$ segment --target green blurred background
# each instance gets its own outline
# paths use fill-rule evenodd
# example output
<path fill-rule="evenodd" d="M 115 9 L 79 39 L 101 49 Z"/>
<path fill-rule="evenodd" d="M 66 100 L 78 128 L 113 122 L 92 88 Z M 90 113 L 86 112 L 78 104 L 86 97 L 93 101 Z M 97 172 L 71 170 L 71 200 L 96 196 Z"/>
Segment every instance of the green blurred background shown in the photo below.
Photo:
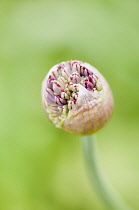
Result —
<path fill-rule="evenodd" d="M 50 68 L 58 62 L 74 59 L 80 60 L 88 62 L 97 68 L 107 79 L 111 86 L 115 100 L 115 110 L 113 116 L 108 124 L 102 130 L 97 133 L 98 141 L 98 149 L 101 162 L 106 175 L 108 179 L 125 200 L 135 209 L 139 210 L 139 140 L 139 32 L 139 1 L 135 0 L 85 0 L 64 1 L 44 0 L 0 0 L 0 7 L 0 122 L 0 210 L 103 210 L 105 207 L 95 190 L 90 184 L 86 174 L 80 140 L 79 136 L 74 136 L 54 127 L 47 119 L 42 109 L 40 93 L 42 80 Z"/>

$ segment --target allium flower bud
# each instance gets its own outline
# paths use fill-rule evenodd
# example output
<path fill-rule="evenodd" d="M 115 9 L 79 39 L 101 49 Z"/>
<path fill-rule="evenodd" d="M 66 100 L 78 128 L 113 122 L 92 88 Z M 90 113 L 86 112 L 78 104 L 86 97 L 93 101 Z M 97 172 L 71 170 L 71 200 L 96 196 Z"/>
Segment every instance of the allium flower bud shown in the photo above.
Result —
<path fill-rule="evenodd" d="M 83 135 L 87 135 L 95 132 L 102 128 L 109 119 L 112 113 L 113 109 L 113 99 L 111 91 L 107 82 L 97 69 L 90 65 L 90 64 L 74 60 L 76 61 L 71 61 L 63 62 L 52 67 L 46 76 L 43 82 L 42 87 L 42 101 L 44 109 L 48 117 L 56 126 L 65 130 L 69 132 Z"/>

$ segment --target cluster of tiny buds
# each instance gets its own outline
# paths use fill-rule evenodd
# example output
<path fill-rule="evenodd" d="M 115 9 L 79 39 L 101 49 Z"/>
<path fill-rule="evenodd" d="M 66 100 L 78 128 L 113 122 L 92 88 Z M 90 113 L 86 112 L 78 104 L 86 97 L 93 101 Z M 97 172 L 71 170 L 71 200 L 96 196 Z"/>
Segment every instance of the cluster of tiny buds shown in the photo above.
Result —
<path fill-rule="evenodd" d="M 45 110 L 48 113 L 49 117 L 57 127 L 61 127 L 61 126 L 69 112 L 71 111 L 76 104 L 76 102 L 78 98 L 79 86 L 81 85 L 86 89 L 89 91 L 101 91 L 101 84 L 98 77 L 84 65 L 84 63 L 80 61 L 69 61 L 67 62 L 63 62 L 53 67 L 49 72 L 46 78 L 45 79 L 43 86 L 43 90 L 44 98 L 43 102 Z"/>

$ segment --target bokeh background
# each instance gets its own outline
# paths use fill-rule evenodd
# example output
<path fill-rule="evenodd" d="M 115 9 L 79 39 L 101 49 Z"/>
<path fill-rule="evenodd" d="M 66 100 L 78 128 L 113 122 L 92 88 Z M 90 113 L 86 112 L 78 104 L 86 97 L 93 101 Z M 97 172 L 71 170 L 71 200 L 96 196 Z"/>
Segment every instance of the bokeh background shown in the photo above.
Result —
<path fill-rule="evenodd" d="M 135 0 L 85 0 L 65 0 L 61 1 L 55 0 L 0 0 L 0 7 L 0 123 L 0 210 L 102 210 L 106 208 L 97 194 L 95 188 L 91 186 L 86 174 L 80 140 L 79 136 L 72 135 L 54 127 L 46 117 L 42 109 L 40 93 L 42 80 L 50 68 L 58 62 L 74 59 L 85 61 L 95 66 L 107 79 L 112 89 L 115 100 L 115 110 L 113 116 L 110 121 L 102 130 L 97 133 L 98 140 L 97 142 L 99 155 L 105 174 L 114 187 L 132 208 L 136 210 L 139 209 L 139 131 L 139 12 L 139 1 Z"/>

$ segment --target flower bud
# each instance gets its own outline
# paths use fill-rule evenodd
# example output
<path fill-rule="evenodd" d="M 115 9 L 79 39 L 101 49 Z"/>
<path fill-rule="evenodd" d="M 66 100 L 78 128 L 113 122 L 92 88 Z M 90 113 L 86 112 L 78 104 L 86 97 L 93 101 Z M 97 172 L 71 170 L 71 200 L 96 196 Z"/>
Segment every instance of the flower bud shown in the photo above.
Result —
<path fill-rule="evenodd" d="M 71 61 L 63 62 L 52 67 L 46 76 L 42 84 L 42 101 L 44 109 L 48 117 L 53 123 L 57 127 L 64 129 L 66 131 L 82 135 L 87 135 L 95 132 L 102 128 L 109 119 L 112 113 L 113 109 L 113 97 L 109 86 L 105 78 L 101 75 L 99 71 L 92 66 L 90 64 L 74 60 L 76 61 Z"/>

